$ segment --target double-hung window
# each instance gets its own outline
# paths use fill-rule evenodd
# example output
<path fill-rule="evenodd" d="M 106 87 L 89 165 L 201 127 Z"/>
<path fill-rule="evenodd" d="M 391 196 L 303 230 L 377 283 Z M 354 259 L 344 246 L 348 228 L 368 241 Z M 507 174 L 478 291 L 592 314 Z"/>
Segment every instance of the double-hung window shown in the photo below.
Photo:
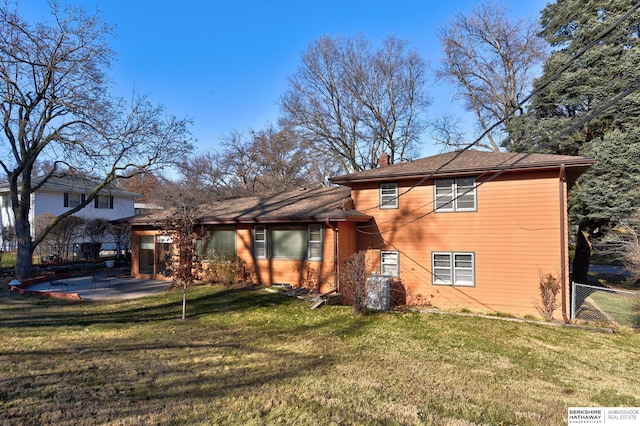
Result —
<path fill-rule="evenodd" d="M 254 227 L 254 254 L 255 258 L 264 258 L 290 260 L 322 260 L 323 240 L 322 224 L 311 224 L 307 226 L 302 225 L 282 226 L 272 226 L 268 227 L 261 225 Z"/>
<path fill-rule="evenodd" d="M 85 194 L 75 193 L 64 193 L 63 198 L 63 203 L 64 207 L 69 207 L 73 208 L 78 206 L 82 203 L 85 202 Z"/>
<path fill-rule="evenodd" d="M 381 259 L 381 275 L 388 275 L 396 277 L 400 276 L 399 275 L 399 251 L 381 251 L 380 255 Z"/>
<path fill-rule="evenodd" d="M 432 255 L 432 266 L 433 284 L 443 285 L 466 286 L 475 287 L 475 261 L 473 253 L 443 252 L 434 252 Z"/>
<path fill-rule="evenodd" d="M 94 207 L 98 209 L 113 209 L 113 196 L 98 195 L 94 199 Z"/>
<path fill-rule="evenodd" d="M 476 201 L 476 182 L 475 178 L 459 178 L 457 179 L 438 179 L 434 181 L 434 193 L 435 207 L 436 211 L 444 212 L 459 211 L 473 211 L 477 210 Z"/>
<path fill-rule="evenodd" d="M 322 225 L 318 224 L 311 224 L 308 228 L 308 252 L 307 259 L 312 260 L 322 260 Z"/>
<path fill-rule="evenodd" d="M 265 226 L 259 225 L 254 227 L 254 258 L 267 258 L 267 231 Z"/>
<path fill-rule="evenodd" d="M 393 209 L 398 208 L 398 184 L 395 182 L 389 182 L 385 183 L 380 183 L 379 190 L 380 196 L 379 207 L 382 209 Z"/>

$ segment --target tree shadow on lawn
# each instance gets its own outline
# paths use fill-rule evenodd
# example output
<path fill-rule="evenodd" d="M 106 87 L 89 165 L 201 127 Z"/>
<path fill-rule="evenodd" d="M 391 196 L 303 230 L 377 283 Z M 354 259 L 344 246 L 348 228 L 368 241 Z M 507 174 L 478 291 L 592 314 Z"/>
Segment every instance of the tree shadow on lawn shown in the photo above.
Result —
<path fill-rule="evenodd" d="M 142 298 L 116 301 L 73 301 L 35 296 L 16 295 L 12 297 L 3 297 L 7 294 L 0 294 L 1 309 L 4 318 L 0 322 L 0 327 L 8 328 L 29 327 L 87 326 L 97 324 L 121 324 L 164 321 L 180 319 L 182 306 L 182 289 Z M 212 314 L 279 306 L 291 302 L 289 298 L 259 291 L 258 287 L 230 288 L 225 289 L 199 288 L 195 287 L 187 290 L 187 318 L 192 319 Z"/>
<path fill-rule="evenodd" d="M 298 350 L 288 350 L 266 338 L 261 339 L 252 334 L 240 335 L 221 329 L 207 335 L 213 342 L 195 342 L 188 336 L 168 336 L 161 342 L 133 342 L 129 340 L 81 341 L 75 342 L 74 346 L 51 350 L 26 349 L 12 352 L 12 356 L 19 358 L 21 365 L 10 374 L 0 374 L 0 399 L 7 410 L 5 420 L 17 423 L 35 423 L 55 419 L 45 417 L 52 414 L 57 422 L 75 422 L 106 423 L 128 420 L 156 412 L 166 421 L 185 415 L 195 415 L 191 410 L 184 412 L 185 408 L 197 405 L 204 407 L 234 401 L 250 392 L 258 395 L 264 387 L 273 389 L 284 383 L 333 367 L 337 361 L 331 356 L 318 357 L 314 352 L 302 353 Z M 190 418 L 191 421 L 208 421 L 212 411 L 200 413 L 204 418 Z"/>

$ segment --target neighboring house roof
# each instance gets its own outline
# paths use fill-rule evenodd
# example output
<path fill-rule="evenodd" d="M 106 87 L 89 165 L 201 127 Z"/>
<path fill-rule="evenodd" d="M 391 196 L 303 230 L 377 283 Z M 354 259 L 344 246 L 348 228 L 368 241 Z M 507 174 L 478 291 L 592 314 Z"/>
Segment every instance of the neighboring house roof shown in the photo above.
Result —
<path fill-rule="evenodd" d="M 47 180 L 37 191 L 64 192 L 84 193 L 88 195 L 100 183 L 87 178 L 70 175 L 52 175 Z M 141 197 L 141 195 L 115 186 L 114 184 L 109 184 L 99 192 L 102 194 L 108 194 L 114 196 L 125 198 L 136 198 Z M 32 187 L 37 187 L 46 178 L 43 176 L 32 178 Z M 7 183 L 0 184 L 0 192 L 9 192 L 9 187 Z"/>
<path fill-rule="evenodd" d="M 544 154 L 477 151 L 478 150 L 460 150 L 415 160 L 336 177 L 329 179 L 334 183 L 346 185 L 359 182 L 378 181 L 388 179 L 404 179 L 421 178 L 428 176 L 436 178 L 440 177 L 469 175 L 492 171 L 523 171 L 553 169 L 559 169 L 562 165 L 571 170 L 571 174 L 577 176 L 589 167 L 595 160 L 587 157 Z"/>
<path fill-rule="evenodd" d="M 272 194 L 223 200 L 197 207 L 196 215 L 199 223 L 208 224 L 266 223 L 282 222 L 337 221 L 369 221 L 371 217 L 352 209 L 353 204 L 350 194 L 350 188 L 344 187 L 325 187 L 313 189 L 302 189 Z M 157 225 L 169 215 L 171 211 L 162 211 L 122 220 L 130 225 Z"/>

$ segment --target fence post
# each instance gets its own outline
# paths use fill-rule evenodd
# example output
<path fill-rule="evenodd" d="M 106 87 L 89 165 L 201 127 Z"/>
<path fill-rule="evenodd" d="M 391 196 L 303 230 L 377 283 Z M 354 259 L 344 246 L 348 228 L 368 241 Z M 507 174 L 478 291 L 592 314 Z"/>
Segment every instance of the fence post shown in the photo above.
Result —
<path fill-rule="evenodd" d="M 575 282 L 571 281 L 570 305 L 570 318 L 571 320 L 575 320 L 575 297 L 576 289 Z"/>

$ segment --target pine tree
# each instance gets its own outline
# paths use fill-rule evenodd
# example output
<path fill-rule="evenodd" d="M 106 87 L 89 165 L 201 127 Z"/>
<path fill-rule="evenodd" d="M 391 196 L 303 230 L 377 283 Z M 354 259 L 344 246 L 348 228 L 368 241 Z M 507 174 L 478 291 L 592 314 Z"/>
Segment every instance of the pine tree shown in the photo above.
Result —
<path fill-rule="evenodd" d="M 544 67 L 543 76 L 534 83 L 534 94 L 525 114 L 515 119 L 509 129 L 508 148 L 513 151 L 584 155 L 596 158 L 596 163 L 580 177 L 571 194 L 570 206 L 571 220 L 579 226 L 581 234 L 588 237 L 627 221 L 640 207 L 639 185 L 640 173 L 640 95 L 637 91 L 640 86 L 640 6 L 631 0 L 559 0 L 543 9 L 541 22 L 543 35 L 553 50 Z M 575 259 L 573 280 L 586 281 L 589 251 L 579 247 L 576 252 L 586 253 L 587 259 Z M 589 241 L 578 237 L 578 241 Z"/>

